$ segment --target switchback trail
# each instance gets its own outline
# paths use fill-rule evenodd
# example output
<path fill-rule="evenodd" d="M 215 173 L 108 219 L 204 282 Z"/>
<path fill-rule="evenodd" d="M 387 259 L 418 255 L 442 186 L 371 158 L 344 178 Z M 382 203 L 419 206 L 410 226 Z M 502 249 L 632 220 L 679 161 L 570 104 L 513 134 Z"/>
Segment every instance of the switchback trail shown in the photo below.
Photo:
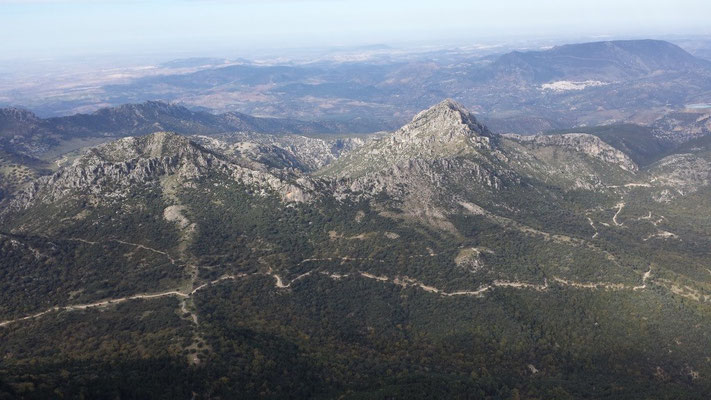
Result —
<path fill-rule="evenodd" d="M 619 202 L 616 207 L 618 208 L 617 212 L 615 214 L 612 219 L 613 223 L 617 226 L 622 226 L 625 224 L 617 222 L 617 217 L 618 217 L 622 210 L 625 206 L 626 205 L 625 202 Z"/>

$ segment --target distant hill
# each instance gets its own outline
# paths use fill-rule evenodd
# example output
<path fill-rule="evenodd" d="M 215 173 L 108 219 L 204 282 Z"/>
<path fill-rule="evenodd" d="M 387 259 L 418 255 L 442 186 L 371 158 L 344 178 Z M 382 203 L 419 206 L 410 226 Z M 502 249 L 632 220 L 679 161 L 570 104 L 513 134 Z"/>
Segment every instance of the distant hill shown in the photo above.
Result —
<path fill-rule="evenodd" d="M 504 76 L 515 76 L 528 82 L 541 83 L 558 80 L 569 80 L 574 81 L 597 80 L 608 82 L 639 78 L 658 72 L 703 70 L 711 67 L 711 63 L 695 57 L 678 46 L 665 41 L 655 40 L 627 40 L 623 41 L 606 41 L 556 46 L 549 50 L 524 52 L 515 51 L 501 56 L 493 63 L 491 79 L 500 79 Z"/>
<path fill-rule="evenodd" d="M 262 118 L 234 112 L 216 115 L 205 111 L 193 111 L 183 106 L 156 101 L 150 101 L 138 104 L 128 104 L 115 107 L 101 109 L 93 113 L 43 119 L 26 110 L 15 108 L 0 109 L 0 148 L 16 153 L 35 156 L 44 152 L 64 141 L 80 138 L 139 136 L 161 131 L 167 131 L 183 134 L 213 134 L 233 132 L 249 132 L 283 134 L 289 133 L 302 134 L 357 133 L 367 131 L 365 127 L 345 122 L 318 122 L 276 118 Z"/>
<path fill-rule="evenodd" d="M 190 58 L 178 59 L 165 62 L 160 64 L 161 67 L 172 68 L 183 68 L 200 67 L 210 65 L 218 65 L 226 63 L 228 60 L 219 58 L 203 57 L 192 57 Z"/>

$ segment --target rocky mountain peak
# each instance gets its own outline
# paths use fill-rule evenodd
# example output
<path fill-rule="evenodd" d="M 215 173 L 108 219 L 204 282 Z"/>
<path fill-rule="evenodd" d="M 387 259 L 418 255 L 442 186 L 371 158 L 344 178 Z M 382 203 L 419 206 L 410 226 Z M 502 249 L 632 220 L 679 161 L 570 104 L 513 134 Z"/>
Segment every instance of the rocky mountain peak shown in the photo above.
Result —
<path fill-rule="evenodd" d="M 13 136 L 16 134 L 22 135 L 28 130 L 37 126 L 41 121 L 35 114 L 30 111 L 20 108 L 11 107 L 7 108 L 0 108 L 0 136 Z"/>
<path fill-rule="evenodd" d="M 178 156 L 194 153 L 198 153 L 202 150 L 193 142 L 184 136 L 169 132 L 157 132 L 148 135 L 137 137 L 127 137 L 92 148 L 84 158 L 96 158 L 103 161 L 116 162 L 128 161 L 133 159 L 142 158 L 158 158 Z"/>
<path fill-rule="evenodd" d="M 36 115 L 30 111 L 22 108 L 14 107 L 8 107 L 6 108 L 0 108 L 0 119 L 7 119 L 21 121 L 33 121 L 38 120 Z"/>
<path fill-rule="evenodd" d="M 450 113 L 455 113 L 463 115 L 469 114 L 466 108 L 451 98 L 448 98 L 433 106 L 428 109 L 422 111 L 415 116 L 414 120 L 415 120 L 429 116 Z"/>
<path fill-rule="evenodd" d="M 440 141 L 444 140 L 449 141 L 460 138 L 487 137 L 491 137 L 494 135 L 467 110 L 460 104 L 451 99 L 447 99 L 432 107 L 417 114 L 409 124 L 400 129 L 397 133 L 400 137 L 413 139 L 417 138 L 422 139 L 429 137 L 436 138 Z"/>
<path fill-rule="evenodd" d="M 488 153 L 498 136 L 492 133 L 461 105 L 451 99 L 447 99 L 415 116 L 411 122 L 390 135 L 371 142 L 347 155 L 321 171 L 322 175 L 328 175 L 356 177 L 400 165 L 408 165 L 411 160 L 433 160 L 458 157 L 462 155 Z"/>

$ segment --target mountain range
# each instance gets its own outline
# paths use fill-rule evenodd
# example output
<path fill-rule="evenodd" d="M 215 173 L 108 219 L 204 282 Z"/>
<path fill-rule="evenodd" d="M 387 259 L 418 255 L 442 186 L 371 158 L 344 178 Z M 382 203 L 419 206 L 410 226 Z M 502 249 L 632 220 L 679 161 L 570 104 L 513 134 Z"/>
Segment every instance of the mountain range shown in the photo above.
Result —
<path fill-rule="evenodd" d="M 234 112 L 217 115 L 202 111 L 193 111 L 181 106 L 155 101 L 149 101 L 141 104 L 130 104 L 101 109 L 93 113 L 43 119 L 24 109 L 12 108 L 0 109 L 0 145 L 6 150 L 33 156 L 39 155 L 64 142 L 75 139 L 105 137 L 114 138 L 126 136 L 141 135 L 158 131 L 168 131 L 184 134 L 216 134 L 230 132 L 250 132 L 280 134 L 310 134 L 359 133 L 363 132 L 363 127 L 334 122 L 314 122 L 275 118 L 261 118 Z"/>
<path fill-rule="evenodd" d="M 704 217 L 710 208 L 711 154 L 708 136 L 689 138 L 671 149 L 633 148 L 634 129 L 614 143 L 609 130 L 528 136 L 495 133 L 457 101 L 445 100 L 420 113 L 395 132 L 354 140 L 242 132 L 191 132 L 191 136 L 161 131 L 126 137 L 76 151 L 55 161 L 56 169 L 18 184 L 0 203 L 0 287 L 0 393 L 7 397 L 270 398 L 704 398 L 711 387 L 711 367 L 708 363 L 711 225 Z M 121 135 L 141 133 L 153 116 Z"/>
<path fill-rule="evenodd" d="M 99 84 L 78 85 L 74 90 L 32 85 L 1 93 L 7 104 L 21 104 L 43 115 L 66 115 L 103 106 L 142 102 L 157 99 L 219 114 L 233 111 L 260 116 L 272 116 L 346 124 L 352 132 L 395 130 L 422 109 L 447 97 L 453 98 L 477 113 L 493 132 L 527 134 L 585 126 L 634 123 L 648 126 L 668 113 L 687 110 L 688 105 L 708 103 L 711 78 L 711 62 L 694 56 L 672 43 L 659 40 L 619 40 L 561 45 L 550 48 L 493 54 L 455 49 L 400 56 L 396 52 L 380 58 L 346 62 L 328 61 L 305 63 L 233 63 L 197 61 L 202 67 L 186 73 L 183 69 L 168 69 L 162 74 Z"/>

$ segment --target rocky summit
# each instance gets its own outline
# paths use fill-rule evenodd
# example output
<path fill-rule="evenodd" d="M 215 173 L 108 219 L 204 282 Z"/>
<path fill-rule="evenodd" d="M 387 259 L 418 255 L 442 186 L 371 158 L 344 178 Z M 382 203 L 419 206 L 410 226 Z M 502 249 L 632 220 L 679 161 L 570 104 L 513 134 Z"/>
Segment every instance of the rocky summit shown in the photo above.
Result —
<path fill-rule="evenodd" d="M 434 160 L 480 150 L 491 150 L 491 141 L 495 136 L 461 105 L 448 99 L 416 115 L 411 122 L 395 132 L 379 140 L 375 140 L 341 158 L 320 172 L 324 175 L 347 176 L 354 177 L 378 171 L 408 160 Z"/>

